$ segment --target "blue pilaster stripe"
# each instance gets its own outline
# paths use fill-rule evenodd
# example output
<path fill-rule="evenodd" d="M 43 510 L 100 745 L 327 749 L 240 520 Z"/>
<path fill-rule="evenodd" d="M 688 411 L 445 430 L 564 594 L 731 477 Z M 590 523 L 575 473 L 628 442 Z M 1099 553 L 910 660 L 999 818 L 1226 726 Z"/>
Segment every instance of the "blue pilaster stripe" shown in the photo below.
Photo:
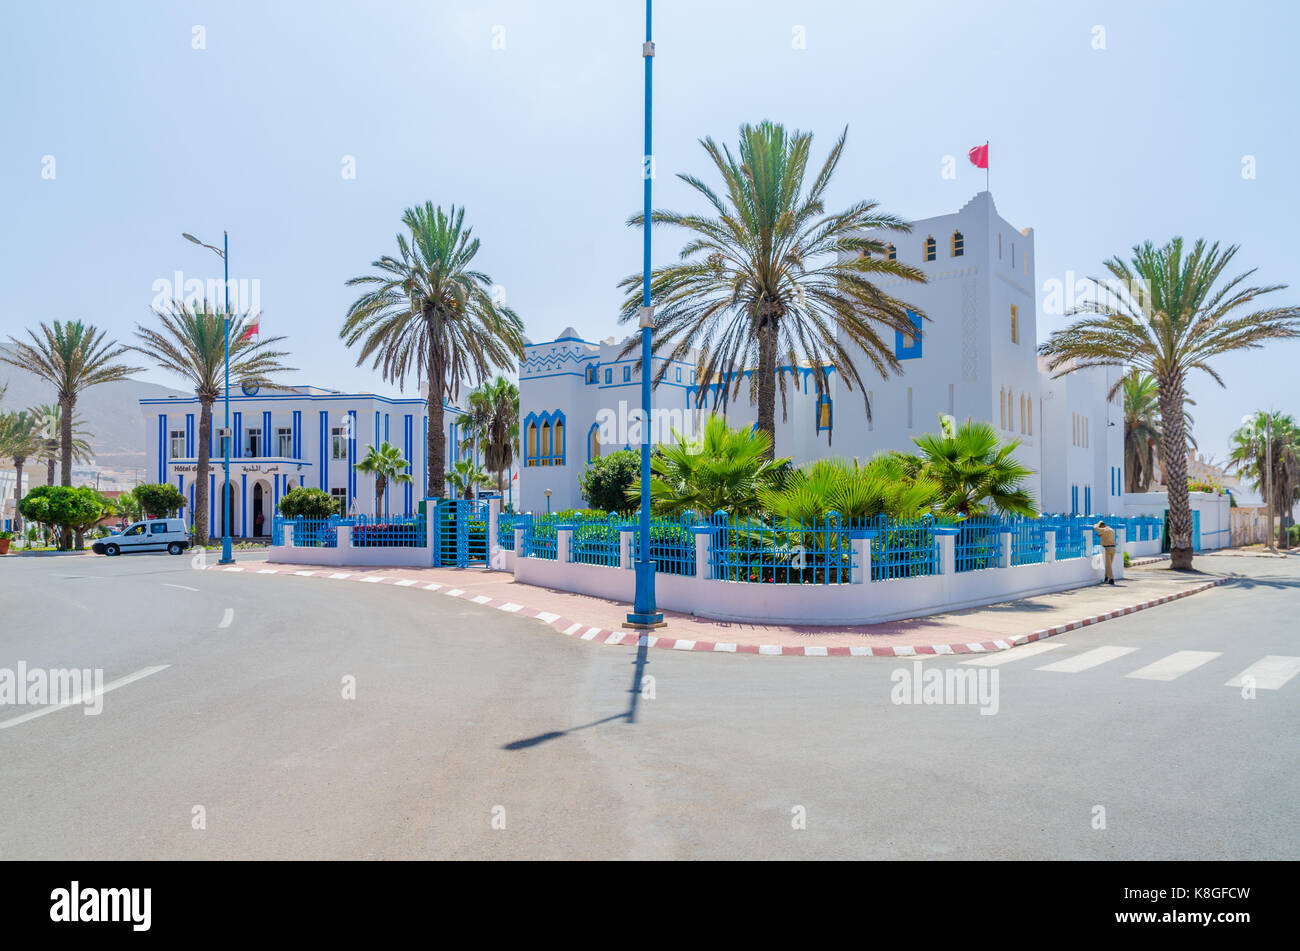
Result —
<path fill-rule="evenodd" d="M 195 482 L 191 482 L 188 495 L 189 499 L 188 507 L 187 511 L 189 524 L 192 529 L 194 521 L 195 493 Z"/>
<path fill-rule="evenodd" d="M 235 412 L 233 415 L 233 423 L 231 436 L 232 440 L 231 452 L 233 458 L 242 458 L 242 412 Z"/>
<path fill-rule="evenodd" d="M 194 414 L 190 413 L 186 417 L 185 437 L 186 455 L 187 458 L 195 458 L 194 441 Z"/>
<path fill-rule="evenodd" d="M 247 538 L 247 477 L 246 473 L 240 473 L 241 487 L 241 523 L 240 536 Z"/>
<path fill-rule="evenodd" d="M 167 418 L 166 414 L 159 414 L 158 419 L 159 445 L 158 458 L 158 483 L 166 483 L 166 461 L 168 449 L 167 440 Z"/>
<path fill-rule="evenodd" d="M 177 487 L 184 499 L 184 478 L 183 474 L 177 474 Z M 180 510 L 179 508 L 177 517 L 184 517 L 186 512 L 186 508 L 183 500 Z"/>
<path fill-rule="evenodd" d="M 349 410 L 348 413 L 351 421 L 348 450 L 348 489 L 347 510 L 350 510 L 352 502 L 356 494 L 356 474 L 355 470 L 357 441 L 358 415 L 357 410 Z"/>
<path fill-rule="evenodd" d="M 301 459 L 301 436 L 302 412 L 295 410 L 292 415 L 292 446 L 294 459 Z"/>
<path fill-rule="evenodd" d="M 272 430 L 271 413 L 264 410 L 263 417 L 261 456 L 267 457 L 272 455 Z M 275 445 L 275 452 L 278 453 L 278 445 Z"/>
<path fill-rule="evenodd" d="M 216 527 L 215 517 L 216 513 L 215 498 L 215 475 L 213 472 L 210 476 L 209 509 L 209 535 L 213 537 L 219 537 L 220 532 L 213 529 Z"/>
<path fill-rule="evenodd" d="M 428 487 L 428 417 L 426 412 L 422 417 L 422 439 L 421 443 L 422 449 L 421 486 L 421 493 L 422 497 L 427 493 Z"/>
<path fill-rule="evenodd" d="M 327 445 L 329 441 L 328 412 L 323 410 L 319 414 L 319 427 L 320 431 L 319 446 L 319 487 L 324 491 L 328 491 Z"/>
<path fill-rule="evenodd" d="M 408 474 L 413 474 L 414 467 L 413 462 L 412 444 L 413 440 L 413 415 L 407 414 L 404 418 L 404 457 L 407 461 L 406 470 Z M 408 516 L 413 515 L 413 485 L 409 481 L 404 488 L 404 514 Z"/>

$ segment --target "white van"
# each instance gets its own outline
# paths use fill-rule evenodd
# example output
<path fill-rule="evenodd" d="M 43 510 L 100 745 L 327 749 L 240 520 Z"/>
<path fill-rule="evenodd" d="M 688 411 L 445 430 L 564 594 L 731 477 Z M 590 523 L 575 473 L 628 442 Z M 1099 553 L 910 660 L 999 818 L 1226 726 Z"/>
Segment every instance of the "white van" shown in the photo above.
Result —
<path fill-rule="evenodd" d="M 115 533 L 92 544 L 93 552 L 112 556 L 124 553 L 155 551 L 166 551 L 174 556 L 183 553 L 190 545 L 190 537 L 183 520 L 178 518 L 167 518 L 134 523 L 121 533 Z"/>

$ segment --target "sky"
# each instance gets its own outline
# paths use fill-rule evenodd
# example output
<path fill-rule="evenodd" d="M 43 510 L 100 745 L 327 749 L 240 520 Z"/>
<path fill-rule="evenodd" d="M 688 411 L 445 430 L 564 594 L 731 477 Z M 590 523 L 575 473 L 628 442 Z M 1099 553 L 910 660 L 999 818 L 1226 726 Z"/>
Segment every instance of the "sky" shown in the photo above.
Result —
<path fill-rule="evenodd" d="M 263 335 L 284 334 L 295 371 L 285 381 L 384 394 L 397 392 L 344 346 L 337 333 L 355 291 L 344 284 L 394 248 L 403 208 L 427 201 L 460 206 L 483 245 L 476 262 L 502 289 L 533 340 L 549 339 L 571 324 L 589 340 L 617 334 L 618 280 L 640 269 L 640 233 L 625 224 L 641 202 L 643 5 L 635 0 L 589 2 L 477 0 L 246 0 L 6 4 L 0 31 L 0 84 L 6 128 L 0 148 L 0 333 L 10 335 L 43 320 L 84 318 L 124 340 L 149 319 L 159 280 L 220 278 L 220 259 L 180 238 L 187 231 L 214 245 L 229 231 L 232 278 L 257 282 Z M 1295 228 L 1300 212 L 1293 39 L 1300 27 L 1300 5 L 1286 0 L 1229 5 L 1193 0 L 1126 2 L 661 0 L 655 4 L 655 206 L 683 210 L 700 208 L 676 173 L 709 173 L 700 138 L 734 141 L 739 124 L 770 119 L 814 134 L 815 162 L 847 126 L 847 149 L 826 200 L 829 209 L 872 198 L 887 212 L 913 219 L 956 211 L 984 187 L 984 174 L 964 159 L 970 146 L 991 141 L 991 191 L 1004 218 L 1035 231 L 1040 341 L 1065 319 L 1040 313 L 1046 282 L 1101 273 L 1101 262 L 1141 241 L 1203 236 L 1239 246 L 1239 271 L 1257 267 L 1255 283 L 1295 285 L 1271 297 L 1278 304 L 1300 304 Z M 1242 415 L 1266 406 L 1300 415 L 1300 340 L 1218 359 L 1226 391 L 1202 375 L 1190 383 L 1201 451 L 1221 461 Z M 672 261 L 681 241 L 658 231 L 653 260 Z M 179 387 L 182 381 L 154 368 L 139 378 Z M 945 156 L 955 157 L 956 178 L 944 178 Z"/>

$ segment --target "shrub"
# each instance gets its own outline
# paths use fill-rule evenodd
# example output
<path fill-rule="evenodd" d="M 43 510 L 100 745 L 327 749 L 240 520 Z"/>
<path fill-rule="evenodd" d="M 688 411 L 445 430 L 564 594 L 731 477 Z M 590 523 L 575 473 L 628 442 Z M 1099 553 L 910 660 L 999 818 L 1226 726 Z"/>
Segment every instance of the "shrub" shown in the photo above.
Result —
<path fill-rule="evenodd" d="M 184 496 L 176 487 L 166 483 L 138 485 L 132 490 L 135 500 L 146 515 L 152 518 L 164 518 L 182 508 L 186 501 Z"/>
<path fill-rule="evenodd" d="M 591 461 L 579 480 L 579 487 L 583 496 L 593 508 L 626 514 L 634 510 L 637 504 L 629 499 L 629 491 L 637 485 L 640 475 L 640 453 L 634 450 L 621 450 Z"/>
<path fill-rule="evenodd" d="M 334 499 L 326 492 L 318 488 L 307 488 L 302 487 L 289 490 L 279 501 L 279 513 L 286 518 L 297 518 L 320 519 L 338 514 L 338 506 Z"/>

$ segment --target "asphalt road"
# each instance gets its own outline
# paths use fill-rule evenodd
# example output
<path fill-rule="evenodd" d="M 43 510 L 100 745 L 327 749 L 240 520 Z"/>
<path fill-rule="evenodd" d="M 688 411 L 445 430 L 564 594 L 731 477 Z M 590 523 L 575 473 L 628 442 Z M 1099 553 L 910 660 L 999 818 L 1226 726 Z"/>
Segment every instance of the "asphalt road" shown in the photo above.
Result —
<path fill-rule="evenodd" d="M 105 693 L 97 717 L 72 706 L 24 720 L 38 705 L 0 707 L 0 858 L 1116 858 L 1300 858 L 1299 675 L 1270 689 L 1300 657 L 1300 560 L 1202 557 L 1201 568 L 1238 576 L 1229 584 L 1171 604 L 1054 638 L 1045 649 L 1019 648 L 986 667 L 961 657 L 930 658 L 920 669 L 998 678 L 995 704 L 895 704 L 911 660 L 714 655 L 591 645 L 528 620 L 422 590 L 319 579 L 192 570 L 188 556 L 8 558 L 0 563 L 0 668 L 102 668 L 107 683 L 146 673 Z M 1229 681 L 1268 656 L 1293 659 L 1264 662 L 1253 700 Z"/>

